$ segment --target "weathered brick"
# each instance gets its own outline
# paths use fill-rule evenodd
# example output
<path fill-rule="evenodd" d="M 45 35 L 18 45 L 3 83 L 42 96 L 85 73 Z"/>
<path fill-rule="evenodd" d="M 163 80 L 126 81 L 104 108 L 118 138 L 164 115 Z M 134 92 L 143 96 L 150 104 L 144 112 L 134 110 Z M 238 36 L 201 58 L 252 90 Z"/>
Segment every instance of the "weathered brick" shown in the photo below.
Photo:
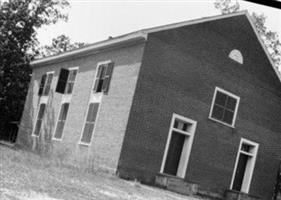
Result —
<path fill-rule="evenodd" d="M 85 56 L 80 58 L 69 59 L 65 61 L 52 64 L 34 67 L 30 86 L 17 140 L 18 144 L 34 150 L 47 151 L 52 153 L 65 162 L 74 165 L 88 167 L 95 169 L 103 168 L 109 171 L 115 172 L 117 165 L 133 96 L 140 66 L 144 44 L 136 44 L 132 45 Z M 109 60 L 115 63 L 114 69 L 109 91 L 107 95 L 103 95 L 92 141 L 90 146 L 85 146 L 78 144 L 84 123 L 94 79 L 95 71 L 98 63 Z M 75 67 L 79 66 L 79 71 L 75 82 L 70 105 L 64 129 L 62 141 L 56 141 L 51 139 L 53 135 L 61 104 L 62 95 L 54 91 L 57 83 L 60 69 L 65 68 Z M 31 135 L 38 109 L 38 87 L 42 74 L 49 71 L 55 71 L 54 77 L 52 82 L 48 105 L 44 119 L 44 123 L 43 130 L 39 138 L 31 137 Z"/>
<path fill-rule="evenodd" d="M 172 116 L 175 113 L 197 121 L 197 126 L 186 174 L 185 181 L 198 183 L 201 189 L 217 192 L 223 194 L 230 186 L 239 144 L 241 137 L 259 143 L 259 149 L 249 193 L 267 199 L 271 199 L 278 167 L 281 156 L 281 114 L 281 85 L 246 16 L 239 16 L 182 27 L 149 34 L 147 42 L 125 137 L 118 168 L 120 176 L 132 177 L 153 185 L 156 176 L 160 171 L 163 156 Z M 208 119 L 214 92 L 216 86 L 241 97 L 234 129 Z M 244 58 L 244 65 L 239 64 L 230 59 L 228 55 L 234 48 L 241 51 Z"/>

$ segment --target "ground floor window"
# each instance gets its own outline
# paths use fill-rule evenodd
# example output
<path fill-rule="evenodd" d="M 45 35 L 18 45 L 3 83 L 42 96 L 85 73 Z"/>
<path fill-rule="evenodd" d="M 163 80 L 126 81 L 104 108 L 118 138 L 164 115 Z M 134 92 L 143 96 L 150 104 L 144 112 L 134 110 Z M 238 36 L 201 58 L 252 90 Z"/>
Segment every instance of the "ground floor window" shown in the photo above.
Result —
<path fill-rule="evenodd" d="M 34 136 L 39 136 L 40 134 L 42 123 L 45 111 L 46 104 L 45 103 L 41 103 L 43 104 L 40 104 L 39 110 L 38 112 L 36 121 L 33 133 Z"/>
<path fill-rule="evenodd" d="M 54 138 L 55 139 L 59 140 L 62 139 L 62 136 L 65 123 L 67 116 L 67 115 L 69 108 L 69 103 L 63 103 L 61 106 L 60 112 L 56 127 L 55 131 Z"/>
<path fill-rule="evenodd" d="M 242 138 L 240 142 L 235 165 L 233 173 L 231 185 L 230 189 L 247 193 L 249 192 L 250 185 L 253 173 L 259 145 L 256 143 Z"/>
<path fill-rule="evenodd" d="M 94 129 L 97 115 L 99 107 L 99 103 L 95 103 L 91 102 L 88 107 L 87 115 L 84 127 L 83 129 L 81 138 L 80 143 L 85 144 L 90 144 Z"/>
<path fill-rule="evenodd" d="M 186 171 L 187 166 L 190 154 L 194 136 L 195 131 L 197 122 L 193 120 L 184 117 L 176 114 L 173 114 L 167 141 L 165 150 L 163 158 L 160 172 L 163 173 L 176 176 L 183 178 L 185 177 Z"/>

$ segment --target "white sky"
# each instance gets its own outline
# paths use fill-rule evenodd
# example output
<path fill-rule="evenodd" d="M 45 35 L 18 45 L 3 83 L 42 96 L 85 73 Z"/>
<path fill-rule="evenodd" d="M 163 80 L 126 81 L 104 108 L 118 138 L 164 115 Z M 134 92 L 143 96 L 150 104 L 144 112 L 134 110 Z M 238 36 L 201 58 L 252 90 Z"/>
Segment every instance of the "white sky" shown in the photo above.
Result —
<path fill-rule="evenodd" d="M 51 44 L 51 40 L 60 34 L 64 34 L 70 37 L 72 42 L 82 42 L 91 43 L 106 39 L 110 36 L 116 36 L 146 28 L 162 25 L 215 15 L 219 15 L 220 11 L 214 8 L 214 0 L 149 0 L 137 0 L 131 1 L 127 0 L 110 0 L 99 1 L 95 0 L 69 0 L 71 6 L 69 10 L 69 18 L 68 22 L 61 22 L 55 25 L 48 26 L 41 28 L 38 32 L 38 36 L 39 40 L 42 45 Z M 279 37 L 281 40 L 281 10 L 274 8 L 244 1 L 238 0 L 241 6 L 240 10 L 248 9 L 249 13 L 255 12 L 259 14 L 264 13 L 267 18 L 266 25 L 270 30 L 279 32 Z"/>

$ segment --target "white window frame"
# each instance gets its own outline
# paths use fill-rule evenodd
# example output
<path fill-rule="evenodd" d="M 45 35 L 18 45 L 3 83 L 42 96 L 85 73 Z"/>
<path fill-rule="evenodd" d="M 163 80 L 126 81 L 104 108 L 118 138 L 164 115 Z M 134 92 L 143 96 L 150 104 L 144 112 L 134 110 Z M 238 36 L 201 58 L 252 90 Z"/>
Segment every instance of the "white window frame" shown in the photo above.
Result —
<path fill-rule="evenodd" d="M 48 71 L 50 72 L 46 72 L 46 78 L 43 89 L 42 94 L 40 97 L 41 98 L 48 97 L 51 90 L 51 87 L 52 81 L 50 84 L 50 89 L 48 95 L 44 95 L 46 88 L 47 82 L 50 74 L 53 74 L 53 76 L 52 80 L 53 82 L 54 74 L 56 72 L 52 71 Z M 40 88 L 40 85 L 39 86 Z"/>
<path fill-rule="evenodd" d="M 52 136 L 52 140 L 58 141 L 62 141 L 63 140 L 65 125 L 66 127 L 67 117 L 69 114 L 70 107 L 71 103 L 72 94 L 74 93 L 75 85 L 77 84 L 75 84 L 79 71 L 79 66 L 74 66 L 76 67 L 71 67 L 67 69 L 69 72 L 70 74 L 70 71 L 77 70 L 77 73 L 75 78 L 74 83 L 72 90 L 73 91 L 69 94 L 66 93 L 68 81 L 70 76 L 68 76 L 68 77 L 64 93 L 62 94 L 62 98 L 58 114 L 56 121 L 55 128 Z M 55 138 L 55 134 L 57 127 L 59 119 L 59 117 L 63 103 L 64 105 L 65 103 L 69 103 L 69 106 L 67 114 L 65 121 L 65 122 L 61 138 Z"/>
<path fill-rule="evenodd" d="M 246 178 L 248 179 L 246 183 L 244 183 L 245 176 L 241 187 L 241 192 L 248 193 L 249 193 L 249 191 L 253 174 L 256 162 L 257 155 L 259 146 L 259 144 L 257 143 L 244 138 L 241 138 L 240 141 L 238 152 L 237 152 L 235 164 L 233 172 L 230 186 L 230 190 L 232 190 L 236 172 L 239 159 L 241 153 L 252 157 L 252 163 L 248 170 L 249 172 Z M 252 153 L 246 152 L 241 150 L 242 144 L 246 144 L 254 147 L 254 152 Z M 245 172 L 246 174 L 246 171 Z"/>
<path fill-rule="evenodd" d="M 42 127 L 44 124 L 43 124 L 46 111 L 47 107 L 47 100 L 48 100 L 47 98 L 43 98 L 42 101 L 40 98 L 40 101 L 39 106 L 38 106 L 36 115 L 35 122 L 33 126 L 33 128 L 31 136 L 34 137 L 39 138 L 40 135 L 40 130 L 38 135 L 36 135 L 34 134 L 37 122 L 40 109 L 41 105 L 41 104 L 45 104 L 45 108 L 43 116 L 41 125 L 40 129 L 41 131 Z"/>
<path fill-rule="evenodd" d="M 181 172 L 178 172 L 181 174 L 177 174 L 178 177 L 183 178 L 185 177 L 189 160 L 193 143 L 195 131 L 196 131 L 197 123 L 197 121 L 184 117 L 175 113 L 173 113 L 170 125 L 168 136 L 165 148 L 164 154 L 162 160 L 161 168 L 160 169 L 160 173 L 164 173 L 164 169 L 166 161 L 171 138 L 173 130 L 174 131 L 183 134 L 189 137 L 188 140 L 189 140 L 188 143 L 189 143 L 185 153 L 185 158 L 184 162 L 182 166 L 178 166 L 181 168 Z M 185 131 L 181 131 L 178 129 L 174 128 L 174 123 L 176 119 L 192 124 L 190 132 Z"/>
<path fill-rule="evenodd" d="M 240 101 L 240 97 L 221 88 L 217 87 L 215 87 L 215 93 L 214 91 L 212 102 L 210 111 L 209 115 L 209 119 L 222 124 L 228 126 L 232 128 L 235 128 L 235 125 L 237 114 Z M 232 124 L 229 124 L 214 118 L 212 118 L 212 114 L 215 102 L 216 96 L 218 91 L 227 95 L 231 97 L 236 99 L 236 105 L 233 117 Z"/>
<path fill-rule="evenodd" d="M 34 134 L 35 130 L 35 127 L 37 122 L 38 116 L 40 109 L 41 104 L 45 104 L 46 105 L 43 118 L 42 121 L 41 128 L 42 128 L 44 120 L 45 113 L 48 111 L 46 110 L 48 105 L 49 94 L 45 96 L 44 94 L 43 96 L 46 87 L 46 83 L 48 79 L 48 74 L 53 74 L 53 79 L 54 77 L 54 75 L 55 71 L 49 71 L 45 73 L 47 75 L 46 78 L 44 86 L 42 93 L 42 94 L 39 98 L 39 102 L 38 106 L 39 105 L 37 109 L 37 112 L 35 120 L 32 120 L 36 122 L 34 123 L 31 136 L 34 137 L 39 137 L 40 135 L 41 134 L 37 135 Z M 39 90 L 40 88 L 40 83 L 39 85 Z M 49 86 L 51 87 L 51 85 Z M 51 88 L 49 89 L 51 90 Z"/>
<path fill-rule="evenodd" d="M 69 72 L 70 74 L 70 71 L 77 70 L 77 73 L 75 78 L 74 83 L 72 90 L 72 92 L 70 94 L 66 93 L 66 92 L 68 88 L 68 84 L 70 76 L 69 74 L 67 80 L 65 90 L 63 94 L 63 100 L 64 98 L 66 99 L 70 99 L 67 101 L 70 101 L 71 97 L 74 92 L 75 86 L 76 85 L 75 82 L 76 82 L 79 71 L 79 66 L 75 66 L 77 67 L 71 67 L 67 69 Z"/>
<path fill-rule="evenodd" d="M 67 100 L 69 99 L 62 99 L 62 102 L 61 102 L 59 111 L 56 122 L 55 128 L 53 133 L 52 140 L 58 141 L 62 141 L 63 140 L 64 132 L 64 131 L 66 124 L 69 113 L 70 107 L 70 101 Z M 56 139 L 55 134 L 59 120 L 60 113 L 62 108 L 62 105 L 66 103 L 68 103 L 69 105 L 66 117 L 64 126 L 62 132 L 61 138 L 57 138 Z"/>
<path fill-rule="evenodd" d="M 105 92 L 93 93 L 94 85 L 95 87 L 95 82 L 97 77 L 96 77 L 100 67 L 103 65 L 106 65 L 112 62 L 111 60 L 105 60 L 107 61 L 102 61 L 97 63 L 96 71 L 95 72 L 93 85 L 91 90 L 91 94 L 98 95 L 101 93 L 101 94 L 105 94 L 103 93 Z"/>
<path fill-rule="evenodd" d="M 83 121 L 83 124 L 81 132 L 80 137 L 78 144 L 81 145 L 90 146 L 92 142 L 92 140 L 96 127 L 96 126 L 99 116 L 101 104 L 101 96 L 103 95 L 94 96 L 92 94 L 89 103 L 88 101 L 86 113 Z M 84 131 L 87 120 L 87 118 L 89 110 L 89 105 L 92 103 L 99 103 L 99 107 L 98 108 L 96 117 L 94 125 L 93 131 L 91 135 L 91 138 L 89 143 L 83 142 L 81 141 L 83 136 Z"/>
<path fill-rule="evenodd" d="M 80 145 L 90 146 L 92 142 L 93 137 L 95 132 L 96 126 L 96 122 L 98 121 L 101 105 L 102 99 L 104 94 L 103 92 L 95 93 L 93 91 L 95 83 L 98 70 L 101 65 L 111 63 L 111 60 L 105 60 L 107 61 L 102 61 L 97 63 L 97 66 L 95 71 L 93 80 L 91 89 L 90 91 L 89 100 L 87 104 L 87 109 L 85 113 L 86 113 L 84 117 L 83 124 L 80 136 L 78 143 Z M 89 109 L 89 105 L 92 103 L 99 103 L 99 107 L 98 109 L 96 118 L 94 127 L 93 132 L 91 136 L 90 142 L 88 143 L 82 142 L 81 140 L 83 136 L 84 129 L 86 124 L 87 117 Z"/>

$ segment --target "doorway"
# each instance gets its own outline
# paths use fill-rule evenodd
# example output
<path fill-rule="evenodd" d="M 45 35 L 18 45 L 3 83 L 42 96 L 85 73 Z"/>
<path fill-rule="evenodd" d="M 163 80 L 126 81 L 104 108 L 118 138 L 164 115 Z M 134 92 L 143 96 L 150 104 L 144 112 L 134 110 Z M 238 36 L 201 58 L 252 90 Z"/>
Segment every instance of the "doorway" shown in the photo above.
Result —
<path fill-rule="evenodd" d="M 194 136 L 195 131 L 197 122 L 188 118 L 175 114 L 173 114 L 167 141 L 163 158 L 160 172 L 170 175 L 176 176 L 184 179 L 186 172 L 186 170 L 190 154 Z"/>
<path fill-rule="evenodd" d="M 242 138 L 240 142 L 239 148 L 237 156 L 234 170 L 230 189 L 246 193 L 250 192 L 249 191 L 250 185 L 254 169 L 257 154 L 258 148 L 258 144 L 248 140 Z"/>

